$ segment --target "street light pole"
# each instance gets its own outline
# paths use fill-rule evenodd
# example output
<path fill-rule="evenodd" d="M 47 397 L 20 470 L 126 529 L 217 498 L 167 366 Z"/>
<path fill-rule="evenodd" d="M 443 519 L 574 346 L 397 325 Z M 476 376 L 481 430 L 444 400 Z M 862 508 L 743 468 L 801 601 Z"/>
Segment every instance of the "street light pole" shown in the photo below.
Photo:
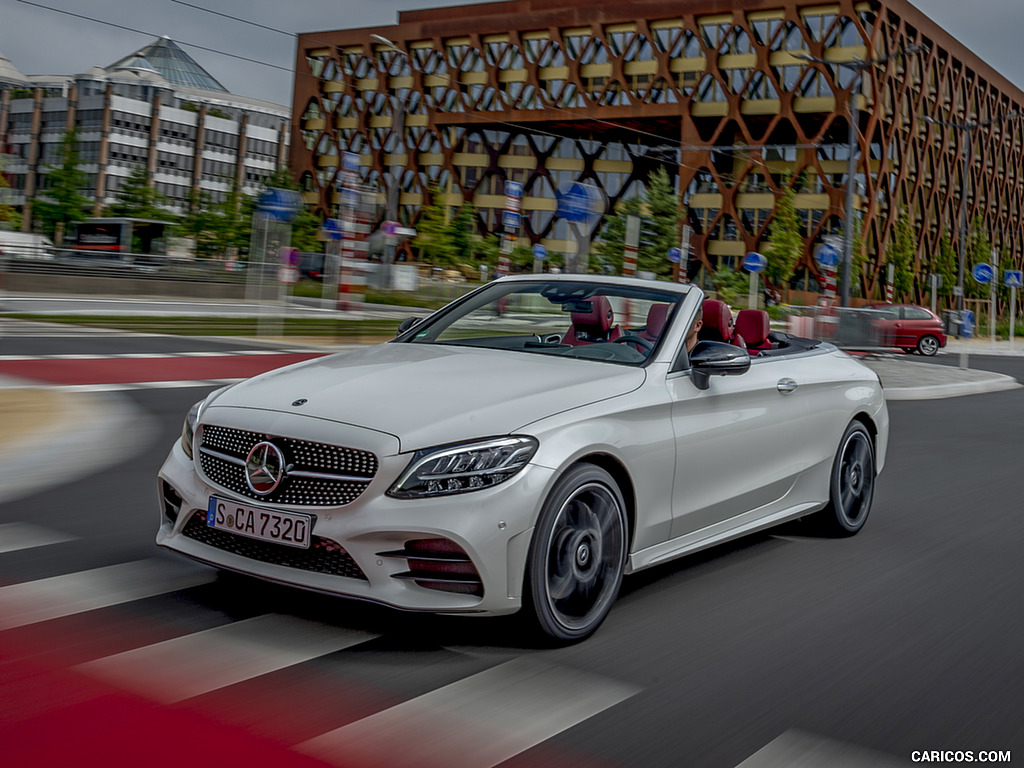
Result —
<path fill-rule="evenodd" d="M 405 128 L 405 102 L 396 92 L 394 96 L 394 106 L 392 112 L 392 129 L 397 138 L 397 144 L 392 154 L 391 179 L 386 199 L 386 216 L 389 221 L 398 221 L 399 213 L 399 199 L 401 178 L 406 167 L 399 162 L 399 155 L 404 156 L 405 152 L 404 132 Z M 391 288 L 391 273 L 397 248 L 397 236 L 385 234 L 385 246 L 381 272 L 380 287 L 386 290 Z M 407 54 L 391 41 L 381 35 L 371 34 L 370 39 L 379 45 L 387 48 L 407 58 Z"/>

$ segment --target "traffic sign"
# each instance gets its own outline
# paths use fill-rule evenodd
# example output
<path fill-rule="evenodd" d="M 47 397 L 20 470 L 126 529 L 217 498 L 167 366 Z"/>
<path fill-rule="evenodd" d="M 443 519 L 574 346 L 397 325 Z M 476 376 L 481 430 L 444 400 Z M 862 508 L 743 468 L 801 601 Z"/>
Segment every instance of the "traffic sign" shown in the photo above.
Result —
<path fill-rule="evenodd" d="M 268 217 L 279 221 L 290 222 L 294 219 L 302 205 L 302 196 L 298 191 L 275 188 L 269 188 L 258 198 L 256 209 Z"/>
<path fill-rule="evenodd" d="M 678 263 L 681 259 L 682 250 L 677 247 L 673 247 L 668 250 L 668 260 L 673 263 Z"/>
<path fill-rule="evenodd" d="M 383 222 L 381 226 L 381 231 L 387 236 L 394 236 L 398 233 L 399 223 L 395 221 L 388 220 Z"/>
<path fill-rule="evenodd" d="M 841 262 L 841 254 L 839 250 L 830 244 L 822 243 L 815 248 L 814 257 L 819 264 L 824 267 L 835 267 Z"/>
<path fill-rule="evenodd" d="M 345 171 L 353 172 L 358 170 L 360 163 L 359 155 L 351 152 L 341 152 L 342 168 Z"/>
<path fill-rule="evenodd" d="M 337 219 L 326 219 L 323 224 L 323 230 L 327 240 L 340 240 L 343 236 L 343 222 Z"/>
<path fill-rule="evenodd" d="M 556 192 L 557 208 L 556 213 L 558 217 L 574 223 L 581 223 L 589 221 L 594 217 L 600 215 L 602 206 L 601 192 L 593 185 L 579 182 L 573 182 Z"/>
<path fill-rule="evenodd" d="M 989 284 L 994 278 L 994 270 L 991 264 L 983 263 L 977 263 L 972 269 L 972 275 L 976 282 L 983 284 Z"/>
<path fill-rule="evenodd" d="M 535 259 L 542 261 L 546 259 L 547 253 L 547 248 L 542 244 L 538 243 L 533 245 L 532 250 L 533 255 Z"/>
<path fill-rule="evenodd" d="M 1017 270 L 1004 270 L 1004 283 L 1005 287 L 1018 288 L 1024 287 L 1024 272 Z"/>
<path fill-rule="evenodd" d="M 752 273 L 758 273 L 764 270 L 767 265 L 767 261 L 766 257 L 759 253 L 755 252 L 748 252 L 744 258 L 743 263 L 743 268 Z"/>
<path fill-rule="evenodd" d="M 280 248 L 278 252 L 278 257 L 281 264 L 287 266 L 297 266 L 301 261 L 301 254 L 297 249 L 285 246 Z"/>
<path fill-rule="evenodd" d="M 504 227 L 509 228 L 516 229 L 521 226 L 521 214 L 516 212 L 505 210 L 507 211 L 503 211 L 503 217 L 502 222 Z"/>
<path fill-rule="evenodd" d="M 523 193 L 523 185 L 520 183 L 515 181 L 507 180 L 505 183 L 505 193 L 506 197 L 522 198 Z"/>

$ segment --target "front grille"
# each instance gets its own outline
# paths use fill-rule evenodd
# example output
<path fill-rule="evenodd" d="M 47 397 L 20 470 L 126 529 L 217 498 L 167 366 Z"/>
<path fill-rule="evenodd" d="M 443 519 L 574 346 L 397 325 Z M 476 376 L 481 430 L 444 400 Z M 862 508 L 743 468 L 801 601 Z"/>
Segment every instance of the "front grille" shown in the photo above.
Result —
<path fill-rule="evenodd" d="M 203 472 L 214 484 L 245 497 L 281 504 L 333 507 L 349 504 L 361 495 L 377 472 L 379 462 L 373 453 L 344 447 L 283 437 L 272 437 L 265 434 L 205 424 L 202 428 L 199 461 Z M 273 442 L 284 454 L 287 467 L 286 476 L 274 491 L 265 495 L 256 494 L 246 482 L 245 461 L 253 446 L 262 441 Z"/>
<path fill-rule="evenodd" d="M 198 510 L 189 519 L 182 531 L 186 537 L 227 552 L 258 561 L 307 571 L 356 579 L 367 580 L 365 575 L 349 554 L 336 541 L 313 535 L 310 549 L 301 549 L 253 539 L 206 526 L 206 511 Z"/>

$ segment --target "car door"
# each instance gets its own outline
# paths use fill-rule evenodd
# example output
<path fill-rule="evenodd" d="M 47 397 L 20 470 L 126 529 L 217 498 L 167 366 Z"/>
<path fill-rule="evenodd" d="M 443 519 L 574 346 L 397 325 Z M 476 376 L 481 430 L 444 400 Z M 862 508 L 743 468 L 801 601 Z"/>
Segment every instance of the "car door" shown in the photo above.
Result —
<path fill-rule="evenodd" d="M 812 453 L 806 449 L 808 413 L 805 396 L 800 387 L 807 363 L 800 356 L 754 358 L 748 371 L 739 375 L 711 377 L 707 391 L 698 389 L 687 371 L 669 375 L 667 382 L 671 400 L 671 416 L 677 447 L 673 499 L 672 538 L 688 534 L 755 510 L 766 515 L 790 505 L 791 500 L 785 498 L 803 471 L 812 463 Z"/>
<path fill-rule="evenodd" d="M 905 306 L 902 311 L 903 334 L 907 340 L 906 347 L 915 346 L 922 336 L 936 333 L 938 323 L 929 311 L 921 307 Z"/>

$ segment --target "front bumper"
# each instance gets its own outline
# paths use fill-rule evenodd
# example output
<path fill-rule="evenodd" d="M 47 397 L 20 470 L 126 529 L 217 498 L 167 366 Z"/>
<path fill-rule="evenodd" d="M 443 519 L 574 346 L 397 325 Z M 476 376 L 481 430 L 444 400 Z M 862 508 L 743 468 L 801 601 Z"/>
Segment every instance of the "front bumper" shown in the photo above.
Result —
<path fill-rule="evenodd" d="M 161 514 L 156 544 L 213 566 L 304 589 L 375 602 L 404 610 L 449 613 L 507 614 L 519 610 L 525 563 L 533 525 L 555 472 L 532 464 L 511 479 L 495 487 L 457 495 L 415 500 L 392 499 L 384 494 L 409 463 L 409 455 L 382 457 L 377 475 L 359 498 L 343 507 L 279 507 L 284 510 L 315 515 L 312 535 L 326 541 L 326 550 L 342 549 L 354 566 L 339 569 L 345 574 L 318 572 L 307 558 L 337 556 L 338 552 L 293 551 L 267 561 L 266 548 L 292 549 L 281 545 L 244 542 L 245 546 L 224 548 L 223 538 L 242 539 L 231 532 L 196 536 L 204 519 L 210 495 L 271 509 L 275 506 L 240 497 L 203 481 L 194 464 L 176 442 L 159 473 Z M 422 579 L 409 578 L 410 558 L 397 556 L 412 541 L 446 539 L 461 548 L 479 576 L 481 594 L 463 594 L 444 591 Z"/>

